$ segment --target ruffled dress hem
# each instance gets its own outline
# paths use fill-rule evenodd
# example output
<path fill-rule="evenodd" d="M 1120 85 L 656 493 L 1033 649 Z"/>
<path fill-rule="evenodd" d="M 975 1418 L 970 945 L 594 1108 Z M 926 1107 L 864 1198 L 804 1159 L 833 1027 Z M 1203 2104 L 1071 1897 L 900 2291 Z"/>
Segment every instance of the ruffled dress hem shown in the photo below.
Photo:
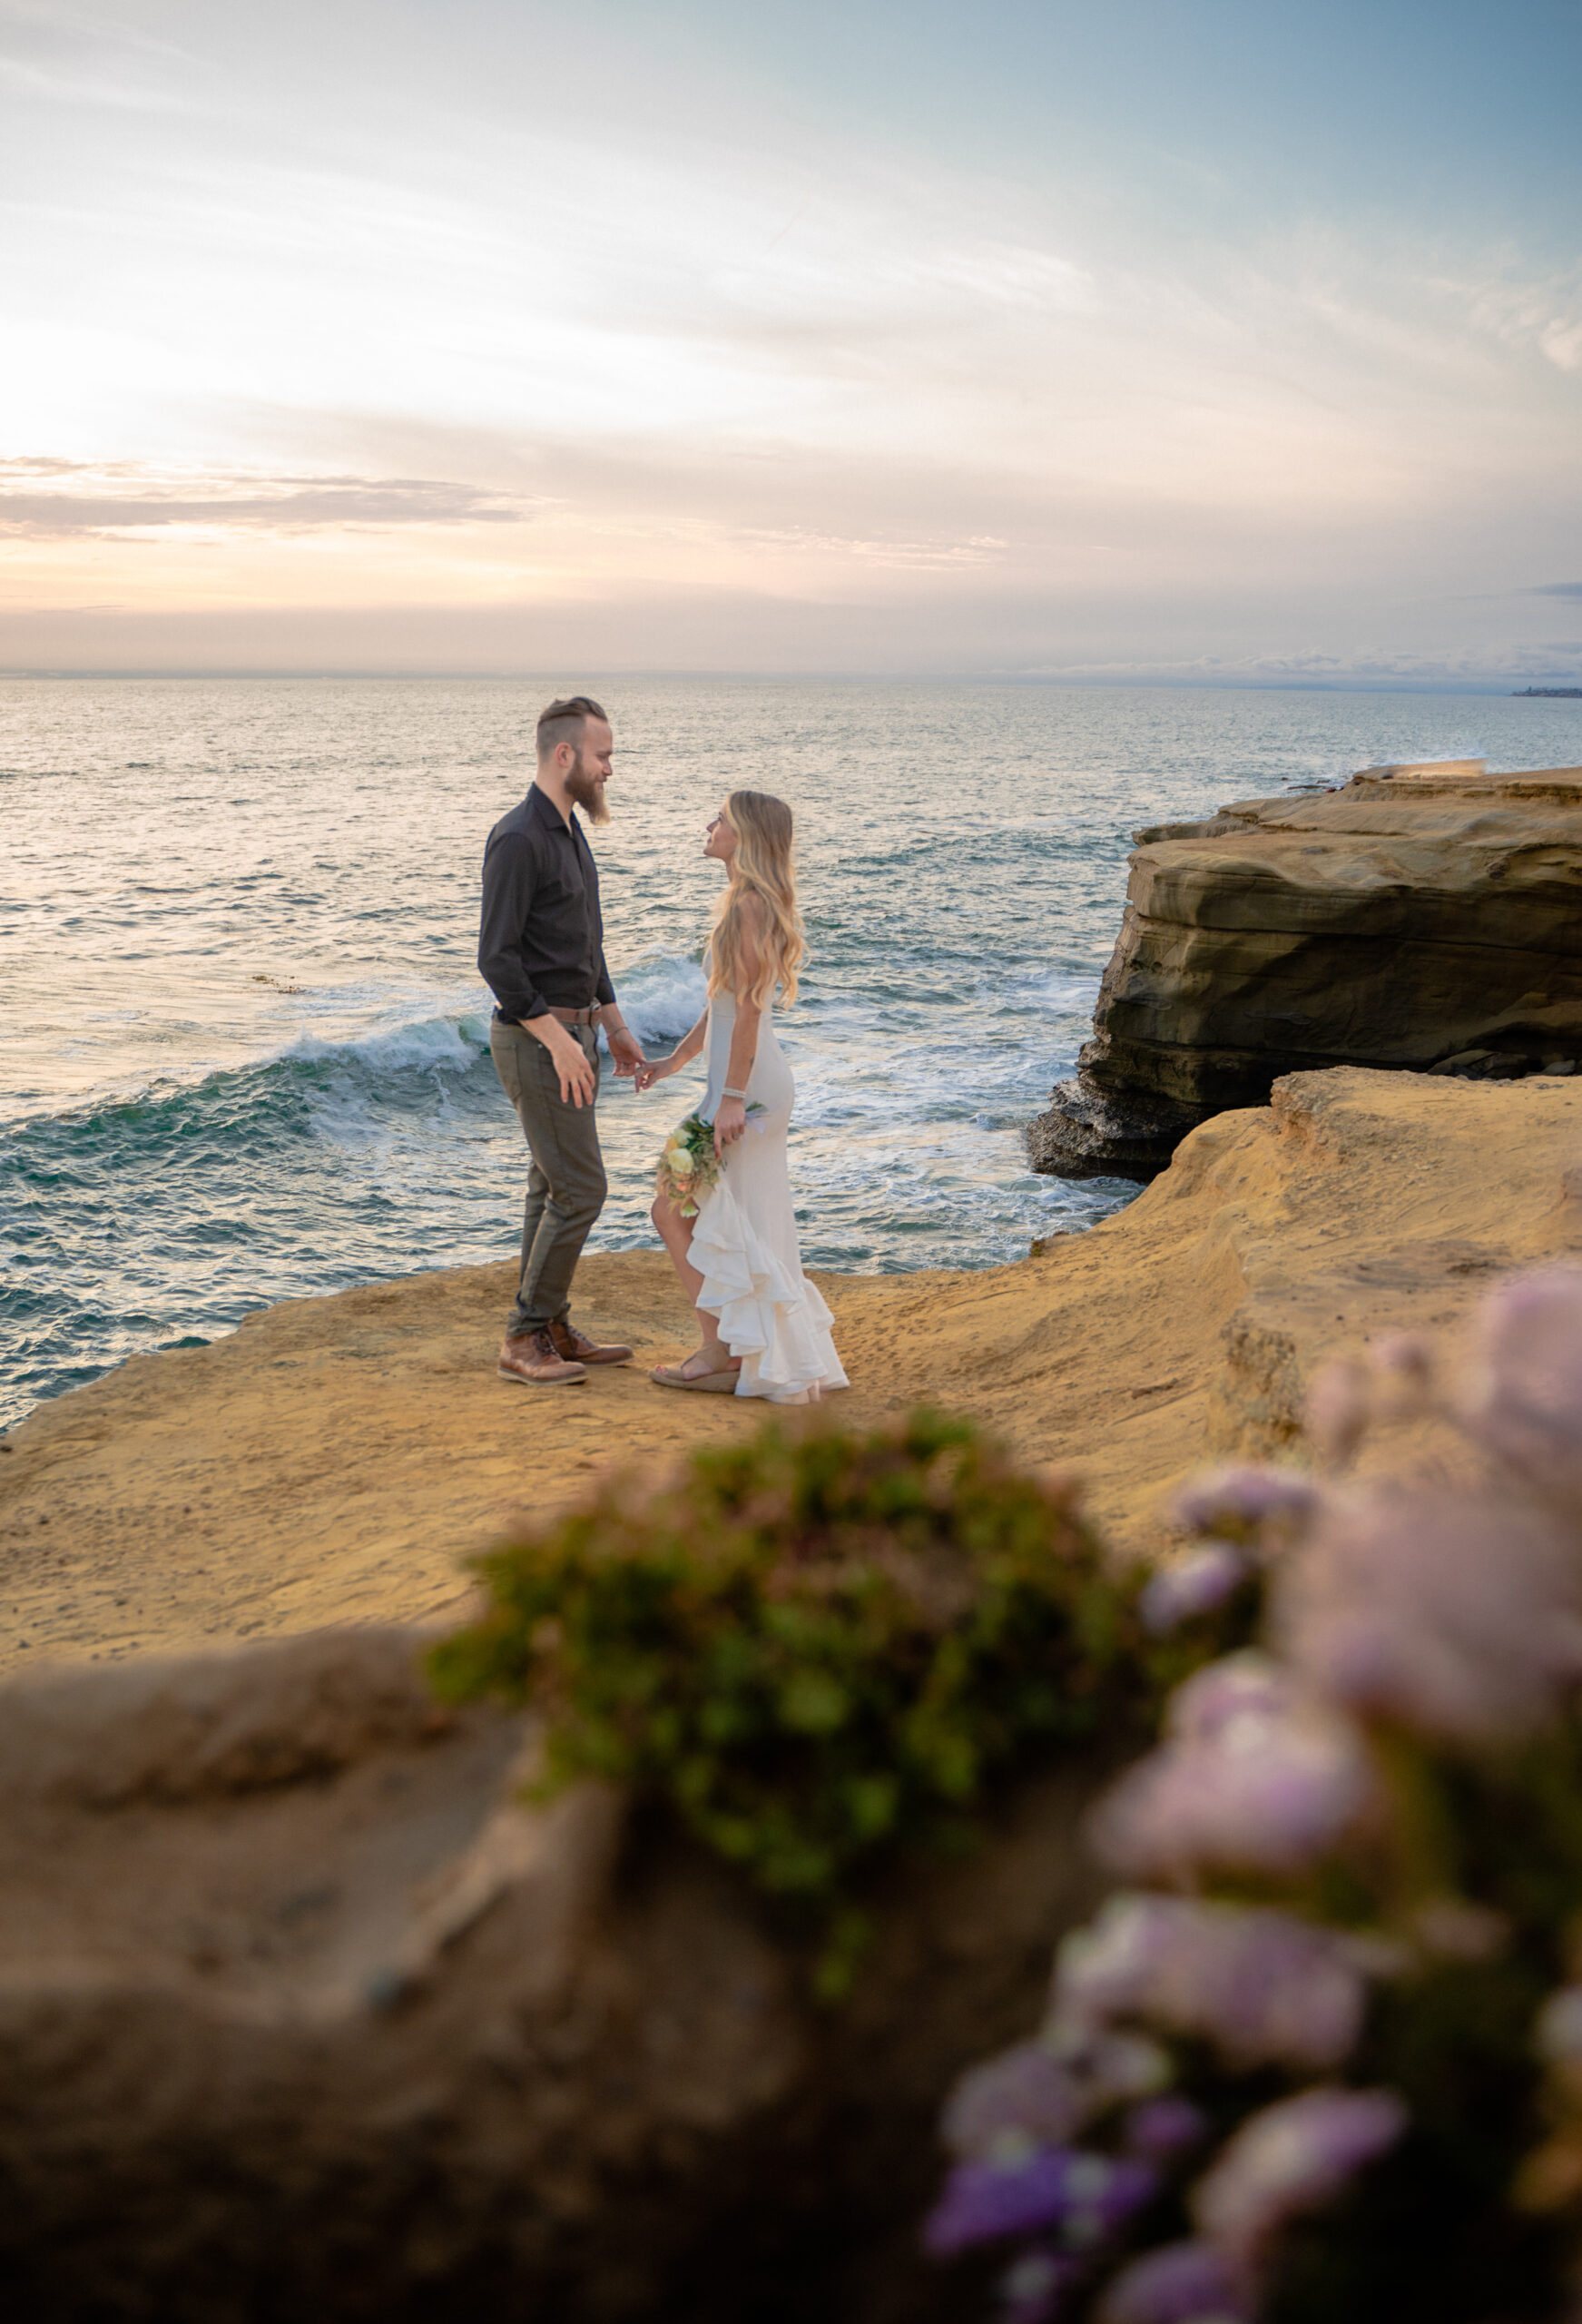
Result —
<path fill-rule="evenodd" d="M 750 1223 L 732 1192 L 728 1171 L 701 1201 L 688 1255 L 703 1279 L 696 1305 L 717 1316 L 722 1340 L 742 1364 L 735 1394 L 784 1403 L 807 1403 L 821 1392 L 849 1385 L 830 1332 L 834 1318 L 816 1287 L 798 1269 L 794 1274 L 770 1250 Z"/>

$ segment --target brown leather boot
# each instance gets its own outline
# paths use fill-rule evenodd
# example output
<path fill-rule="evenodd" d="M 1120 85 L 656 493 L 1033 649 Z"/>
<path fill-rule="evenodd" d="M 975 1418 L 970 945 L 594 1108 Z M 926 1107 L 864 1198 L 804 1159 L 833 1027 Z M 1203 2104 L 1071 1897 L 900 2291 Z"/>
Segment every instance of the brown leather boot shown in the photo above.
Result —
<path fill-rule="evenodd" d="M 502 1377 L 534 1384 L 570 1384 L 586 1380 L 586 1368 L 581 1362 L 565 1359 L 558 1353 L 548 1326 L 504 1340 L 496 1366 Z"/>
<path fill-rule="evenodd" d="M 583 1364 L 616 1364 L 630 1360 L 634 1353 L 632 1346 L 616 1344 L 600 1344 L 595 1343 L 563 1318 L 553 1321 L 547 1328 L 555 1351 L 563 1359 Z"/>

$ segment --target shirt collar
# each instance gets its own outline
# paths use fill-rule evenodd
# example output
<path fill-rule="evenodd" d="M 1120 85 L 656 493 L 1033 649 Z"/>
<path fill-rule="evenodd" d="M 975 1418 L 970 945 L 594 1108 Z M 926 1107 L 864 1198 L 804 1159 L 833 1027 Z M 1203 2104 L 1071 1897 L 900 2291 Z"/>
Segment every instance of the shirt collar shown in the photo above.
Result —
<path fill-rule="evenodd" d="M 564 832 L 569 831 L 575 839 L 581 834 L 574 808 L 567 820 L 563 820 L 557 808 L 540 787 L 534 783 L 529 790 L 526 802 L 529 812 L 546 823 L 551 830 Z"/>

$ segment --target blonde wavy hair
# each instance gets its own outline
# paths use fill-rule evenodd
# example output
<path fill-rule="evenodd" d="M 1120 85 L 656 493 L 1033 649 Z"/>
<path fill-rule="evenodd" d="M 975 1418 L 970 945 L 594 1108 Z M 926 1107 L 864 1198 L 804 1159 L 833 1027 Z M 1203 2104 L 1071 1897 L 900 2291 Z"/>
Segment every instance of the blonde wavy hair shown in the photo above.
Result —
<path fill-rule="evenodd" d="M 758 944 L 760 969 L 752 987 L 744 996 L 761 1009 L 771 1006 L 778 986 L 788 1007 L 797 999 L 798 971 L 808 952 L 796 901 L 792 856 L 793 820 L 791 809 L 776 796 L 741 789 L 729 794 L 722 813 L 736 840 L 727 887 L 715 915 L 710 947 L 708 991 L 740 994 L 745 944 L 742 906 L 749 894 L 761 899 L 768 921 Z"/>

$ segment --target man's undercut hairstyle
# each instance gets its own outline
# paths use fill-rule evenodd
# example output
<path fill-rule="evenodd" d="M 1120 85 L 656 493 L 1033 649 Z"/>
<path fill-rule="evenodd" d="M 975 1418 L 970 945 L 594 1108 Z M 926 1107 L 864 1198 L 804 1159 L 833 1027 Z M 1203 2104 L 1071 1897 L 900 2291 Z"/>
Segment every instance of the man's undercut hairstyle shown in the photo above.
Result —
<path fill-rule="evenodd" d="M 536 734 L 536 756 L 541 764 L 552 756 L 561 743 L 571 743 L 580 754 L 581 740 L 589 717 L 607 722 L 607 714 L 601 704 L 591 697 L 580 694 L 554 700 L 539 714 Z"/>

